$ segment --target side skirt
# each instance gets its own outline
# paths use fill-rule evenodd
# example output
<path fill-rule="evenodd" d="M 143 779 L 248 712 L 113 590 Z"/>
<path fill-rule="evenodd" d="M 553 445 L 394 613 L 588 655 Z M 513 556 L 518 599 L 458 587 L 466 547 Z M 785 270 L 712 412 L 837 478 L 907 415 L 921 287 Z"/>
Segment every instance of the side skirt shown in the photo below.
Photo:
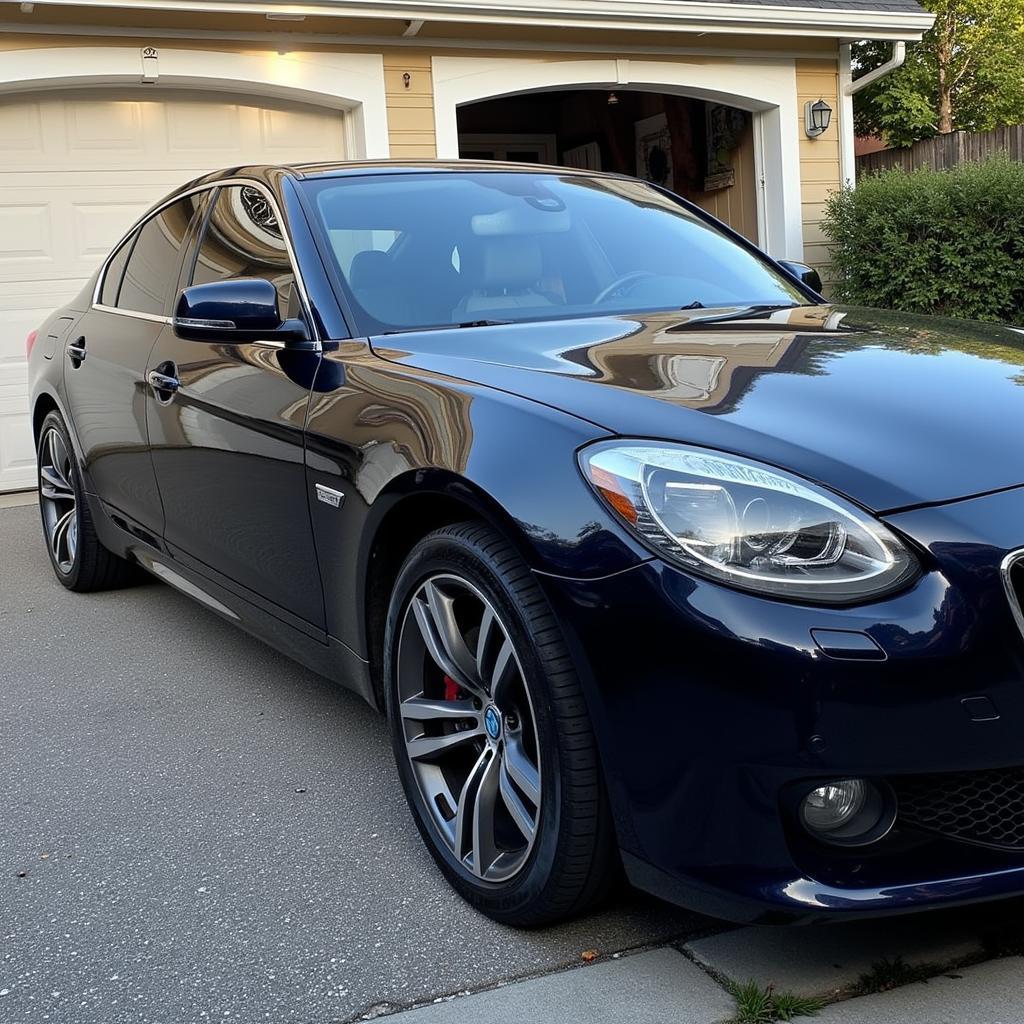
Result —
<path fill-rule="evenodd" d="M 301 664 L 355 692 L 376 709 L 380 710 L 371 679 L 369 664 L 344 643 L 322 632 L 315 636 L 290 624 L 266 609 L 213 581 L 193 568 L 173 559 L 164 549 L 159 539 L 127 523 L 122 524 L 112 517 L 97 496 L 88 493 L 87 499 L 100 539 L 109 550 L 138 564 L 154 576 L 195 600 L 218 615 Z"/>

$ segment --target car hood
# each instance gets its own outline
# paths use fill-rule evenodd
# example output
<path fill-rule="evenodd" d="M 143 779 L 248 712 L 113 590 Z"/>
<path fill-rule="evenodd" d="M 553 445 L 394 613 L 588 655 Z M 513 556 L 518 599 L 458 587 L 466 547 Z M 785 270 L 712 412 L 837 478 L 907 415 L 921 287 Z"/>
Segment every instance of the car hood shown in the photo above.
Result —
<path fill-rule="evenodd" d="M 1024 484 L 1024 333 L 1001 326 L 822 304 L 702 324 L 706 310 L 415 332 L 370 339 L 380 357 L 510 392 L 561 409 L 617 435 L 665 439 L 718 448 L 783 467 L 842 492 L 877 513 L 945 501 Z"/>

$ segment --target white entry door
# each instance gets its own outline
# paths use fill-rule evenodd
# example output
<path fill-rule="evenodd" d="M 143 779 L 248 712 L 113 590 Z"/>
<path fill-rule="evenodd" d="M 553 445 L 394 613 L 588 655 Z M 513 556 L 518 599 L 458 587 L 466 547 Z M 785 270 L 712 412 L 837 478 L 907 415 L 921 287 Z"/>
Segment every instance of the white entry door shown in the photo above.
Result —
<path fill-rule="evenodd" d="M 47 93 L 0 100 L 0 492 L 36 485 L 27 389 L 26 338 L 54 309 L 74 297 L 119 236 L 154 202 L 190 179 L 216 169 L 255 163 L 291 163 L 345 158 L 343 114 L 337 110 L 228 98 L 221 94 L 141 91 L 81 92 Z"/>

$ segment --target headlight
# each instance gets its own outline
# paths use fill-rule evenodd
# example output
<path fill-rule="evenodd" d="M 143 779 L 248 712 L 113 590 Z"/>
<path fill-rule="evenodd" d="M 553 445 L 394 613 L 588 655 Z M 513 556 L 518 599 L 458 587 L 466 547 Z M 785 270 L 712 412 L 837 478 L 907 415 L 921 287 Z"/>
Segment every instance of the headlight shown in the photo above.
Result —
<path fill-rule="evenodd" d="M 598 442 L 579 453 L 584 477 L 624 523 L 658 553 L 692 571 L 736 587 L 802 602 L 841 604 L 873 599 L 907 584 L 919 571 L 915 556 L 887 527 L 841 497 L 784 471 L 737 456 L 681 445 L 639 441 Z"/>

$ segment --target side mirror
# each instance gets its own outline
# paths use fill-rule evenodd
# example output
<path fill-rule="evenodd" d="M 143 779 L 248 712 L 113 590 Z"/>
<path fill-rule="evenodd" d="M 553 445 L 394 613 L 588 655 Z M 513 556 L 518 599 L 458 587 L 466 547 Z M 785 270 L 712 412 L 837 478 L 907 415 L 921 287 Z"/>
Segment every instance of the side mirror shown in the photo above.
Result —
<path fill-rule="evenodd" d="M 779 265 L 795 278 L 820 295 L 823 285 L 818 271 L 802 263 L 791 261 L 779 260 Z"/>
<path fill-rule="evenodd" d="M 179 297 L 172 323 L 175 334 L 182 339 L 227 344 L 238 344 L 267 340 L 291 343 L 309 341 L 309 336 L 304 323 L 297 319 L 282 321 L 276 288 L 270 281 L 260 278 L 241 278 L 194 285 L 184 290 Z"/>

